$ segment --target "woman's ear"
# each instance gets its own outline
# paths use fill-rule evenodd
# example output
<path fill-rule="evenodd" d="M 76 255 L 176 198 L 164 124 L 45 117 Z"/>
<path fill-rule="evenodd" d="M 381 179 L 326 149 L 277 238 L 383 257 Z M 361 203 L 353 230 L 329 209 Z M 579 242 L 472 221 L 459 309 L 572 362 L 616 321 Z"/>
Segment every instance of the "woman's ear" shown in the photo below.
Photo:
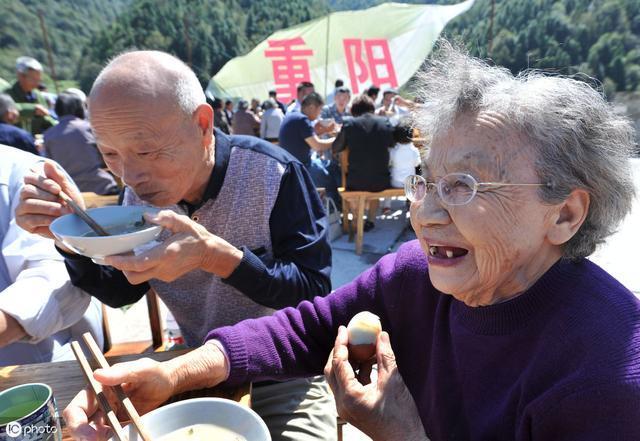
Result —
<path fill-rule="evenodd" d="M 574 189 L 562 203 L 558 204 L 558 211 L 556 212 L 555 221 L 551 226 L 547 234 L 549 241 L 555 245 L 561 245 L 569 241 L 576 233 L 585 220 L 588 213 L 590 201 L 590 196 L 588 192 L 582 189 Z"/>

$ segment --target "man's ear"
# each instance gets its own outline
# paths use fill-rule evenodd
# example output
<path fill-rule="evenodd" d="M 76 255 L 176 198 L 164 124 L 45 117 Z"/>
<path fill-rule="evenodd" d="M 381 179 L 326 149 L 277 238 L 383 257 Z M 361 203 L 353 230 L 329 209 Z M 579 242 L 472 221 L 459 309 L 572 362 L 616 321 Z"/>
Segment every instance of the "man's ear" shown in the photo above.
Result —
<path fill-rule="evenodd" d="M 555 245 L 561 245 L 567 242 L 573 237 L 584 222 L 588 213 L 590 201 L 590 196 L 588 192 L 582 189 L 574 189 L 562 203 L 558 204 L 557 212 L 555 214 L 555 220 L 548 231 L 547 236 L 550 242 Z"/>
<path fill-rule="evenodd" d="M 205 146 L 209 146 L 213 135 L 213 120 L 214 116 L 212 107 L 208 104 L 204 103 L 197 107 L 194 113 L 194 118 L 203 138 Z"/>

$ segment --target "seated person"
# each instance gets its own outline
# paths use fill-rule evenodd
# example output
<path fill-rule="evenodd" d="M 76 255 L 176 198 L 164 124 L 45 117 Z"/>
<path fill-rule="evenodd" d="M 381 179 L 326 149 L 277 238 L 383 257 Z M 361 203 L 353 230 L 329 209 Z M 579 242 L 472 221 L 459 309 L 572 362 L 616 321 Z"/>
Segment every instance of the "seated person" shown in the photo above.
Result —
<path fill-rule="evenodd" d="M 6 146 L 0 145 L 0 232 L 1 253 L 0 258 L 0 366 L 74 359 L 70 342 L 88 331 L 92 332 L 98 344 L 102 345 L 102 317 L 100 303 L 80 289 L 71 284 L 62 257 L 55 249 L 53 240 L 26 232 L 16 224 L 15 213 L 23 183 L 23 177 L 33 167 L 42 167 L 44 159 Z"/>
<path fill-rule="evenodd" d="M 10 146 L 33 154 L 38 155 L 34 138 L 30 133 L 14 125 L 19 117 L 19 112 L 13 99 L 8 94 L 0 94 L 0 144 Z"/>
<path fill-rule="evenodd" d="M 96 372 L 96 380 L 108 385 L 130 383 L 132 401 L 143 413 L 156 407 L 175 392 L 223 383 L 231 387 L 253 381 L 303 376 L 324 371 L 333 390 L 339 414 L 375 440 L 407 441 L 442 440 L 588 441 L 640 439 L 640 299 L 587 258 L 631 210 L 634 194 L 629 159 L 634 145 L 633 126 L 596 92 L 577 80 L 533 73 L 515 77 L 505 69 L 487 65 L 441 43 L 436 60 L 422 76 L 421 93 L 440 110 L 436 114 L 418 109 L 415 118 L 432 138 L 423 176 L 415 176 L 406 190 L 411 203 L 411 222 L 419 240 L 408 242 L 353 281 L 330 294 L 265 317 L 214 330 L 202 347 L 168 362 L 133 361 Z M 380 316 L 383 330 L 376 340 L 377 380 L 368 383 L 372 360 L 356 360 L 344 324 L 364 309 Z M 94 396 L 86 391 L 79 393 L 63 413 L 72 435 L 90 438 L 97 430 L 87 424 L 91 418 L 99 431 L 105 430 Z"/>
<path fill-rule="evenodd" d="M 105 168 L 104 162 L 96 146 L 96 142 L 89 122 L 85 118 L 85 104 L 78 95 L 70 93 L 60 93 L 56 102 L 55 110 L 60 119 L 59 123 L 44 132 L 44 145 L 47 156 L 60 164 L 71 177 L 82 192 L 93 192 L 99 195 L 119 194 L 119 188 L 114 178 Z"/>
<path fill-rule="evenodd" d="M 387 118 L 374 115 L 375 107 L 373 101 L 366 95 L 361 95 L 354 100 L 351 108 L 352 118 L 345 119 L 342 129 L 338 135 L 333 146 L 333 153 L 338 153 L 347 148 L 349 149 L 346 182 L 346 191 L 363 191 L 376 192 L 384 190 L 390 187 L 389 163 L 389 148 L 393 146 L 393 127 Z M 378 200 L 369 201 L 367 220 L 365 224 L 365 231 L 373 228 L 378 206 Z"/>

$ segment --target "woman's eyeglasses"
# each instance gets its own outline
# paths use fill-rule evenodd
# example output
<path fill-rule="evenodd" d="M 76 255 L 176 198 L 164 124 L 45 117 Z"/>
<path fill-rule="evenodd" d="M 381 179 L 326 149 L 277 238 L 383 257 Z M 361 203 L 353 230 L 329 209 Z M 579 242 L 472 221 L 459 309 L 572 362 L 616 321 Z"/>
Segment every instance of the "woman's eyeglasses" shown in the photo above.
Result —
<path fill-rule="evenodd" d="M 436 182 L 429 182 L 421 176 L 417 175 L 411 175 L 406 178 L 404 187 L 406 196 L 411 202 L 416 202 L 421 201 L 429 190 L 435 189 L 443 202 L 448 205 L 464 205 L 469 203 L 474 197 L 479 189 L 507 186 L 547 186 L 550 184 L 540 183 L 514 183 L 478 182 L 473 176 L 463 173 L 450 173 L 436 180 Z"/>

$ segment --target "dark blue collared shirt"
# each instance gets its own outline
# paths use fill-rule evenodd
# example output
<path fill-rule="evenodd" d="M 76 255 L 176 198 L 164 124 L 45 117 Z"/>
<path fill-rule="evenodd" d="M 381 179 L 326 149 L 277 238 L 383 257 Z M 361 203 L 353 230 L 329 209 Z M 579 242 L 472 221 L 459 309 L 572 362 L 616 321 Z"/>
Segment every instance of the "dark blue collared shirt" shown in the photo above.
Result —
<path fill-rule="evenodd" d="M 224 281 L 240 291 L 259 304 L 276 309 L 296 305 L 301 301 L 330 293 L 331 250 L 327 237 L 326 228 L 318 228 L 318 225 L 326 225 L 326 215 L 312 180 L 303 165 L 282 149 L 258 138 L 243 136 L 228 136 L 216 130 L 215 164 L 202 201 L 199 205 L 182 204 L 191 214 L 208 200 L 217 198 L 224 181 L 232 146 L 253 149 L 279 160 L 285 167 L 276 201 L 273 207 L 269 222 L 274 257 L 267 259 L 263 254 L 265 250 L 251 250 L 241 246 L 243 258 L 236 270 Z M 147 282 L 137 285 L 130 284 L 122 272 L 112 267 L 95 265 L 88 257 L 63 253 L 72 283 L 94 296 L 109 306 L 118 307 L 136 302 L 151 288 Z"/>

